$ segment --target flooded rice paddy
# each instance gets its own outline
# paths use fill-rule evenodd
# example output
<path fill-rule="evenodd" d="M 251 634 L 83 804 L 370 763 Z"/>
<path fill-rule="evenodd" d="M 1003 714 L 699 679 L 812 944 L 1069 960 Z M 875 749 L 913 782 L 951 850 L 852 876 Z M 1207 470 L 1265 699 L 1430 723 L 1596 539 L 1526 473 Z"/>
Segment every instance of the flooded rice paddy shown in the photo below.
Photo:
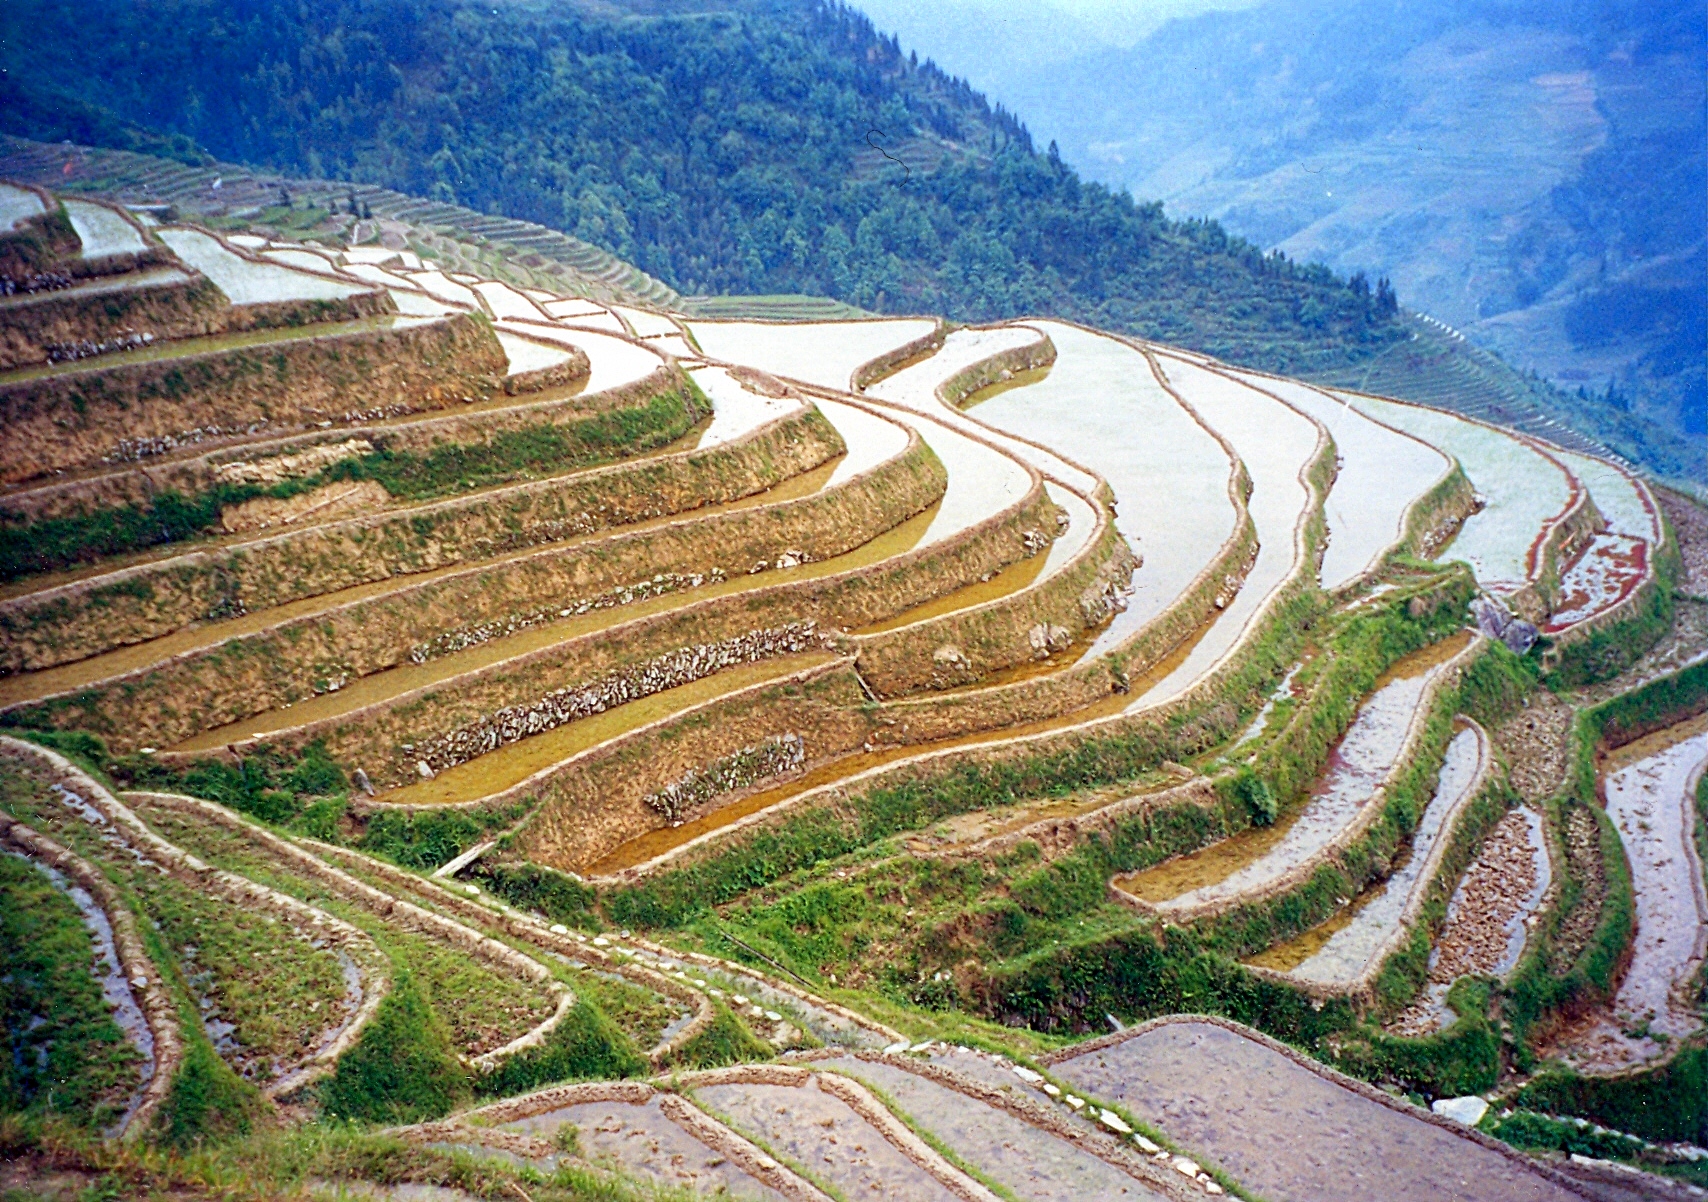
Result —
<path fill-rule="evenodd" d="M 82 245 L 82 258 L 92 259 L 121 254 L 140 254 L 148 248 L 139 228 L 120 213 L 108 206 L 79 200 L 64 200 L 63 204 L 68 218 Z"/>
<path fill-rule="evenodd" d="M 163 227 L 156 232 L 178 258 L 206 276 L 236 305 L 256 304 L 300 300 L 335 300 L 354 296 L 368 290 L 364 285 L 345 283 L 301 271 L 276 263 L 245 258 L 224 246 L 213 236 L 186 228 Z"/>
<path fill-rule="evenodd" d="M 1329 921 L 1252 958 L 1250 963 L 1288 973 L 1302 980 L 1331 985 L 1350 985 L 1370 971 L 1401 925 L 1406 909 L 1430 884 L 1424 874 L 1437 843 L 1450 836 L 1453 818 L 1470 797 L 1489 752 L 1478 729 L 1465 727 L 1449 743 L 1434 792 L 1399 863 L 1387 878 L 1373 885 Z"/>
<path fill-rule="evenodd" d="M 34 191 L 14 185 L 0 183 L 0 230 L 10 230 L 21 220 L 42 214 L 45 210 L 40 198 Z"/>
<path fill-rule="evenodd" d="M 501 328 L 494 331 L 507 359 L 506 375 L 513 375 L 552 368 L 568 362 L 572 356 L 568 350 L 548 345 Z"/>
<path fill-rule="evenodd" d="M 582 391 L 596 393 L 637 381 L 659 368 L 663 361 L 655 352 L 618 337 L 536 321 L 528 323 L 499 323 L 499 329 L 582 349 L 589 357 L 590 374 Z"/>
<path fill-rule="evenodd" d="M 539 321 L 546 320 L 546 314 L 538 305 L 508 285 L 495 281 L 484 281 L 472 285 L 474 291 L 479 295 L 494 318 L 498 320 L 508 320 Z"/>
<path fill-rule="evenodd" d="M 1412 502 L 1426 493 L 1452 466 L 1444 454 L 1418 439 L 1384 425 L 1359 412 L 1345 401 L 1298 382 L 1234 373 L 1256 386 L 1274 393 L 1326 426 L 1335 443 L 1341 465 L 1323 509 L 1330 537 L 1319 575 L 1323 588 L 1333 590 L 1349 584 L 1372 569 L 1403 534 L 1405 514 Z"/>
<path fill-rule="evenodd" d="M 1167 912 L 1228 900 L 1260 888 L 1317 855 L 1358 818 L 1376 788 L 1392 770 L 1428 686 L 1449 660 L 1467 645 L 1469 634 L 1460 634 L 1402 659 L 1381 678 L 1330 755 L 1323 773 L 1305 800 L 1282 813 L 1271 826 L 1251 828 L 1213 845 L 1134 874 L 1115 878 L 1116 887 Z"/>
<path fill-rule="evenodd" d="M 1334 393 L 1360 411 L 1422 439 L 1457 457 L 1475 489 L 1488 504 L 1467 520 L 1440 558 L 1468 562 L 1482 585 L 1493 590 L 1512 592 L 1528 583 L 1530 553 L 1550 522 L 1565 510 L 1572 497 L 1570 481 L 1563 468 L 1519 437 L 1437 410 L 1350 394 Z"/>
<path fill-rule="evenodd" d="M 1143 562 L 1134 576 L 1128 605 L 1099 636 L 1090 654 L 1112 650 L 1169 607 L 1213 558 L 1234 531 L 1234 510 L 1227 491 L 1231 464 L 1221 445 L 1157 383 L 1143 354 L 1118 340 L 1059 323 L 1039 322 L 1057 348 L 1058 359 L 1045 379 L 990 399 L 977 407 L 978 420 L 1060 451 L 1107 480 L 1116 498 L 1115 526 Z"/>
<path fill-rule="evenodd" d="M 612 305 L 609 311 L 619 316 L 629 327 L 635 335 L 644 339 L 659 336 L 679 335 L 680 331 L 675 321 L 663 314 L 621 305 Z"/>
<path fill-rule="evenodd" d="M 836 487 L 902 454 L 908 444 L 908 430 L 903 425 L 855 406 L 819 398 L 814 402 L 819 410 L 841 435 L 847 450 L 825 487 Z"/>
<path fill-rule="evenodd" d="M 1238 645 L 1256 614 L 1292 573 L 1302 552 L 1298 533 L 1311 501 L 1302 477 L 1318 444 L 1318 431 L 1310 421 L 1271 398 L 1182 360 L 1160 359 L 1176 390 L 1229 441 L 1246 466 L 1254 487 L 1247 508 L 1257 528 L 1259 551 L 1238 593 L 1216 617 L 1211 629 L 1178 671 L 1131 705 L 1134 711 L 1165 703 L 1189 688 Z"/>
<path fill-rule="evenodd" d="M 853 372 L 863 364 L 930 333 L 936 324 L 926 318 L 871 321 L 778 323 L 733 321 L 692 321 L 689 328 L 705 354 L 710 358 L 752 366 L 775 375 L 826 388 L 849 390 Z"/>
<path fill-rule="evenodd" d="M 1559 597 L 1542 628 L 1544 634 L 1556 634 L 1617 604 L 1635 591 L 1646 574 L 1650 542 L 1618 534 L 1604 533 L 1595 535 L 1577 560 L 1560 574 Z"/>
<path fill-rule="evenodd" d="M 1694 786 L 1708 762 L 1708 717 L 1702 717 L 1624 748 L 1613 757 L 1603 781 L 1607 813 L 1617 829 L 1629 861 L 1636 906 L 1636 930 L 1628 965 L 1610 1011 L 1566 1038 L 1561 1049 L 1574 1066 L 1592 1071 L 1614 1071 L 1664 1054 L 1672 1042 L 1701 1030 L 1703 1018 L 1688 993 L 1708 949 L 1708 897 L 1694 840 L 1697 819 Z"/>
<path fill-rule="evenodd" d="M 722 367 L 706 367 L 693 371 L 692 378 L 713 403 L 714 417 L 702 435 L 699 446 L 705 448 L 736 440 L 765 424 L 801 408 L 801 401 L 791 397 L 768 397 L 746 389 Z"/>
<path fill-rule="evenodd" d="M 1221 1025 L 1196 1020 L 1156 1024 L 1110 1046 L 1054 1062 L 1055 1075 L 1097 1099 L 1118 1101 L 1192 1152 L 1207 1157 L 1270 1202 L 1420 1202 L 1581 1202 L 1578 1195 L 1521 1163 L 1430 1120 L 1426 1113 L 1403 1102 L 1381 1101 L 1348 1088 L 1263 1043 Z"/>

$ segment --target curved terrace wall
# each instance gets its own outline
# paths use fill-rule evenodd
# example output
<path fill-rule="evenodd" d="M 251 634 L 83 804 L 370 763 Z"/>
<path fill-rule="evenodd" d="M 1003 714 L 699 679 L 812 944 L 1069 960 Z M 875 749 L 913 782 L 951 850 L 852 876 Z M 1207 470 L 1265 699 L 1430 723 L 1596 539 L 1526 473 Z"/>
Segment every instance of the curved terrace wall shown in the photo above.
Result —
<path fill-rule="evenodd" d="M 126 643 L 147 641 L 204 618 L 259 610 L 369 582 L 496 556 L 760 491 L 841 451 L 841 438 L 815 410 L 777 420 L 731 450 L 713 448 L 494 489 L 483 493 L 297 530 L 93 576 L 0 602 L 0 629 L 7 637 L 0 651 L 0 673 L 32 670 L 68 663 Z"/>
<path fill-rule="evenodd" d="M 1340 862 L 1384 815 L 1387 796 L 1429 749 L 1427 737 L 1440 699 L 1445 692 L 1452 692 L 1455 707 L 1457 685 L 1464 670 L 1488 645 L 1480 635 L 1432 678 L 1414 711 L 1395 760 L 1354 818 L 1321 848 L 1272 879 L 1246 892 L 1214 898 L 1195 905 L 1156 905 L 1111 886 L 1111 899 L 1148 915 L 1182 926 L 1215 920 L 1234 911 L 1269 906 L 1309 882 L 1324 865 Z"/>
<path fill-rule="evenodd" d="M 266 737 L 269 746 L 300 746 L 322 737 L 332 755 L 362 766 L 376 782 L 400 783 L 413 779 L 419 759 L 438 770 L 583 716 L 570 701 L 584 692 L 611 696 L 592 712 L 696 680 L 732 664 L 754 662 L 819 647 L 818 625 L 888 613 L 919 603 L 950 572 L 956 584 L 1023 554 L 1025 526 L 1036 517 L 1034 499 L 943 544 L 919 549 L 877 566 L 700 601 L 611 627 L 345 713 Z M 779 626 L 780 608 L 793 620 Z"/>
<path fill-rule="evenodd" d="M 860 365 L 851 375 L 849 383 L 851 392 L 859 393 L 919 358 L 933 352 L 941 346 L 948 332 L 946 324 L 940 317 L 935 319 L 935 328 L 927 334 L 895 348 Z"/>
<path fill-rule="evenodd" d="M 191 439 L 179 451 L 72 477 L 42 482 L 0 495 L 0 522 L 17 525 L 149 501 L 168 490 L 193 498 L 215 487 L 236 465 L 309 451 L 315 447 L 361 437 L 383 452 L 424 454 L 450 446 L 479 448 L 509 434 L 554 427 L 571 431 L 597 415 L 646 409 L 652 401 L 678 397 L 697 421 L 705 407 L 678 366 L 662 364 L 648 376 L 611 389 L 563 397 L 524 397 L 509 405 L 434 412 L 406 420 L 356 424 L 283 436 L 242 432 Z"/>
<path fill-rule="evenodd" d="M 767 589 L 766 606 L 743 594 L 714 598 L 605 628 L 402 693 L 365 707 L 268 735 L 269 746 L 298 746 L 323 736 L 332 755 L 363 765 L 376 782 L 408 779 L 421 756 L 395 750 L 477 722 L 491 712 L 532 703 L 567 684 L 578 685 L 690 645 L 752 633 L 754 622 L 776 625 L 776 601 L 790 591 L 786 584 Z M 662 562 L 681 574 L 709 575 L 727 562 L 729 576 L 739 576 L 755 554 L 780 555 L 784 549 L 807 547 L 811 558 L 825 558 L 863 543 L 929 506 L 941 492 L 941 472 L 927 448 L 915 439 L 909 453 L 831 493 L 700 520 L 688 519 L 598 545 L 551 557 L 549 566 L 562 572 L 558 589 L 543 581 L 545 595 L 567 603 L 610 586 L 650 581 Z M 228 658 L 203 664 L 201 684 L 217 691 L 225 707 L 247 707 L 306 687 L 299 668 L 306 639 L 336 658 L 341 652 L 339 633 L 355 640 L 372 623 L 370 615 L 347 615 L 328 633 L 325 616 L 293 624 L 297 637 L 277 644 L 277 656 L 254 666 L 262 673 L 288 673 L 282 682 L 244 681 Z M 148 716 L 158 706 L 170 706 L 172 693 L 153 690 L 140 707 L 126 702 L 127 717 L 164 727 L 175 719 L 200 731 L 215 726 L 212 713 Z M 408 642 L 389 642 L 393 663 L 410 655 Z M 489 572 L 463 577 L 463 586 L 484 589 Z M 121 724 L 114 733 L 128 743 L 136 732 Z M 398 632 L 379 630 L 378 637 L 394 641 Z M 134 685 L 109 692 L 136 695 Z"/>
<path fill-rule="evenodd" d="M 304 424 L 361 420 L 361 414 L 396 414 L 441 408 L 468 396 L 487 396 L 503 377 L 506 360 L 487 324 L 460 313 L 442 319 L 384 328 L 347 330 L 221 350 L 102 366 L 98 359 L 89 366 L 0 383 L 0 422 L 10 435 L 0 447 L 0 482 L 15 483 L 53 472 L 131 456 L 129 449 L 211 427 L 226 429 L 273 422 Z M 352 400 L 365 408 L 351 411 Z"/>

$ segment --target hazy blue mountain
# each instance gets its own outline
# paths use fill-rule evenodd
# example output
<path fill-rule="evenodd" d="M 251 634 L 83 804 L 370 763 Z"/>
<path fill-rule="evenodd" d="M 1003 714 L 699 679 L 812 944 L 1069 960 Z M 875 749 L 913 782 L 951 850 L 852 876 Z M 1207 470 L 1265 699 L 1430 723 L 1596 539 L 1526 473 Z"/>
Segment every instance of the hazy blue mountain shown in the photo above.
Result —
<path fill-rule="evenodd" d="M 1403 304 L 1437 316 L 1521 368 L 1533 369 L 1566 389 L 1605 394 L 1699 443 L 1708 425 L 1705 354 L 1705 25 L 1704 6 L 1643 0 L 1549 3 L 1524 0 L 1280 0 L 1123 30 L 1057 11 L 1012 14 L 969 0 L 956 7 L 907 10 L 874 0 L 878 20 L 1024 117 L 1041 144 L 1056 139 L 1065 159 L 1093 178 L 1163 202 L 1171 216 L 1215 216 L 1232 231 L 1297 258 L 1393 278 Z"/>

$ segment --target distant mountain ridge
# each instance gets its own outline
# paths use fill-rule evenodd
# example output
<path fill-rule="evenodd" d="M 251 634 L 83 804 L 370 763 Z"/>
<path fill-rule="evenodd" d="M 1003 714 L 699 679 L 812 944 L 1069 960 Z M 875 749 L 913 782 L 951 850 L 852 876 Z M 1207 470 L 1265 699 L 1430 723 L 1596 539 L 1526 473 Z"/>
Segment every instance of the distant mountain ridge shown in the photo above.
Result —
<path fill-rule="evenodd" d="M 1447 0 L 1443 3 L 1270 0 L 1254 7 L 1171 21 L 1125 48 L 1102 44 L 1039 68 L 1035 53 L 976 23 L 919 14 L 902 22 L 914 43 L 941 41 L 951 66 L 979 57 L 975 82 L 1008 102 L 1090 177 L 1163 201 L 1171 214 L 1213 216 L 1244 237 L 1344 271 L 1391 275 L 1404 305 L 1436 316 L 1518 367 L 1664 429 L 1694 477 L 1708 472 L 1708 387 L 1703 379 L 1707 331 L 1708 133 L 1704 126 L 1708 20 L 1701 6 L 1622 0 L 1557 4 L 1517 0 Z"/>
<path fill-rule="evenodd" d="M 275 0 L 163 0 L 159 4 L 20 1 L 0 11 L 8 131 L 25 137 L 150 149 L 139 141 L 184 139 L 220 158 L 322 179 L 341 177 L 557 228 L 624 258 L 682 293 L 819 294 L 877 311 L 941 312 L 966 321 L 1045 312 L 1199 348 L 1235 360 L 1292 372 L 1346 366 L 1408 336 L 1390 301 L 1369 283 L 1264 253 L 1211 223 L 1170 221 L 1155 207 L 1083 181 L 1056 157 L 1036 151 L 1023 124 L 959 80 L 919 63 L 852 9 L 815 0 L 756 0 L 728 5 L 489 6 L 461 0 L 298 6 Z"/>

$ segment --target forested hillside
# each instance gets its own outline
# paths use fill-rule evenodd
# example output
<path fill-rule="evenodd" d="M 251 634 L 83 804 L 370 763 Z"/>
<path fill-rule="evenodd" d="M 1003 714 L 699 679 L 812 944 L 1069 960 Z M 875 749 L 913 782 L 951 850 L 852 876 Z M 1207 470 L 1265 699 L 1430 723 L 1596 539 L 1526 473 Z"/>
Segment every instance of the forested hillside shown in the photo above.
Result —
<path fill-rule="evenodd" d="M 685 293 L 819 293 L 882 311 L 939 311 L 963 320 L 1045 312 L 1156 337 L 1272 368 L 1307 371 L 1362 358 L 1403 337 L 1390 290 L 1265 253 L 1212 223 L 1168 221 L 1159 207 L 1084 181 L 1010 115 L 878 33 L 859 13 L 813 0 L 772 0 L 725 12 L 583 13 L 560 6 L 491 6 L 445 0 L 299 5 L 283 0 L 124 2 L 17 0 L 0 12 L 5 128 L 30 137 L 209 154 L 290 171 L 376 183 L 564 229 L 627 258 Z"/>

